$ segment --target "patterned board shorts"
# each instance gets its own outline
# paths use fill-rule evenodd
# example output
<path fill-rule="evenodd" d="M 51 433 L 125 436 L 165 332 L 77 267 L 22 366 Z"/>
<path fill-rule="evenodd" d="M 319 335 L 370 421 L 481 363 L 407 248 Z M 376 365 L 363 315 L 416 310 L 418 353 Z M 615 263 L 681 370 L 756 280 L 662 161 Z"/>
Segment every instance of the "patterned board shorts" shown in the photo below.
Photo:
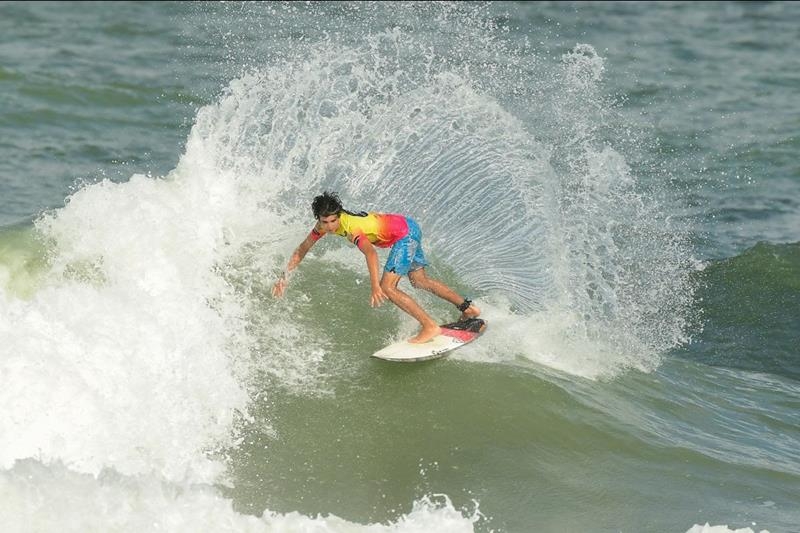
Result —
<path fill-rule="evenodd" d="M 393 245 L 391 249 L 384 268 L 385 272 L 392 272 L 402 276 L 424 267 L 428 264 L 425 258 L 421 243 L 422 234 L 418 224 L 412 218 L 407 218 L 408 228 L 408 234 Z"/>

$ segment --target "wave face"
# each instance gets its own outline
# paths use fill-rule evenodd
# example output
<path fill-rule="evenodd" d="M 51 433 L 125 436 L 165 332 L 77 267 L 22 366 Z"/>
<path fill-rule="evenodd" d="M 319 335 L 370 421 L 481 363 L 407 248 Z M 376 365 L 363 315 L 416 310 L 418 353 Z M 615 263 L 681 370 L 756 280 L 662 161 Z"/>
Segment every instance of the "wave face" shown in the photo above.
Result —
<path fill-rule="evenodd" d="M 800 377 L 800 362 L 797 355 L 796 339 L 800 326 L 800 243 L 774 244 L 762 242 L 732 258 L 710 262 L 700 275 L 700 290 L 697 297 L 703 300 L 704 330 L 688 348 L 686 356 L 707 364 L 775 374 L 796 380 Z"/>

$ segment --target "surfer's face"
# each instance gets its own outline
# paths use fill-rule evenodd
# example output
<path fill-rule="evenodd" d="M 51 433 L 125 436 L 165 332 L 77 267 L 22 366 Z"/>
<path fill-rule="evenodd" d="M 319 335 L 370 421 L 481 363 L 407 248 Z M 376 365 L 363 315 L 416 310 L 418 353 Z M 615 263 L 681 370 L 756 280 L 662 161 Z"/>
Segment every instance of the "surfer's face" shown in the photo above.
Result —
<path fill-rule="evenodd" d="M 336 213 L 331 215 L 325 216 L 320 217 L 319 220 L 325 232 L 329 232 L 332 233 L 338 230 L 340 223 L 339 217 Z"/>

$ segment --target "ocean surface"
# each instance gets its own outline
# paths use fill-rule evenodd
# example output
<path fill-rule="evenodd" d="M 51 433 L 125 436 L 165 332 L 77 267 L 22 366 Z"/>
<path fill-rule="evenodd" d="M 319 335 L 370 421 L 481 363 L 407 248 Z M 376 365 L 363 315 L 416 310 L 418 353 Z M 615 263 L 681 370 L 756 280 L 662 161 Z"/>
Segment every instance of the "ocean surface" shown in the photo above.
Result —
<path fill-rule="evenodd" d="M 3 2 L 0 6 L 0 530 L 4 532 L 659 532 L 800 532 L 800 2 L 395 3 Z M 322 190 L 338 190 L 348 208 L 408 213 L 421 223 L 430 273 L 477 301 L 490 325 L 482 339 L 440 360 L 412 365 L 377 361 L 369 354 L 415 332 L 415 323 L 391 304 L 370 308 L 368 275 L 361 254 L 343 239 L 323 238 L 301 264 L 282 300 L 271 297 L 270 286 L 313 223 L 309 201 Z M 439 320 L 453 320 L 457 310 L 402 283 Z"/>

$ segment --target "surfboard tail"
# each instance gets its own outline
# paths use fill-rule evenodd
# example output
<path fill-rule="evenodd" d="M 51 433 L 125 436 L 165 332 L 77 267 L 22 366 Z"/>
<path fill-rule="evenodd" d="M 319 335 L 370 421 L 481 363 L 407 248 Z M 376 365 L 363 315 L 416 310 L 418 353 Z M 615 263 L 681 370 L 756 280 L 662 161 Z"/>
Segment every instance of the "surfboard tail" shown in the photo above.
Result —
<path fill-rule="evenodd" d="M 442 329 L 442 335 L 444 335 L 461 340 L 465 342 L 469 342 L 481 335 L 486 328 L 486 322 L 478 318 L 472 318 L 440 326 Z"/>

